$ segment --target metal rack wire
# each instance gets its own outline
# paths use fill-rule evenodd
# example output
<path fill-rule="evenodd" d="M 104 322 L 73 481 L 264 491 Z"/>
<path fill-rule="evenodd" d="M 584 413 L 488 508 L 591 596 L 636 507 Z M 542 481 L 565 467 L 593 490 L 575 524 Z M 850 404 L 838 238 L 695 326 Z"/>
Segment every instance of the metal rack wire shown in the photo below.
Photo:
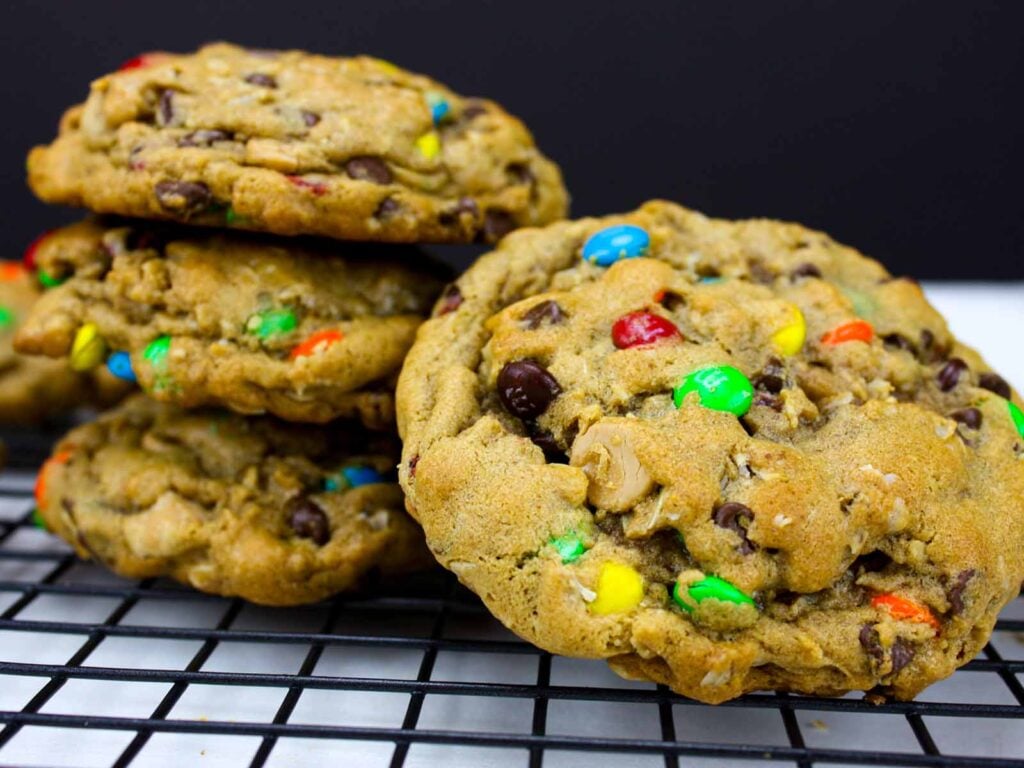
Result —
<path fill-rule="evenodd" d="M 531 767 L 569 765 L 767 765 L 1024 766 L 1024 603 L 1018 599 L 981 656 L 916 702 L 869 703 L 859 694 L 837 699 L 759 693 L 713 709 L 675 695 L 662 687 L 617 681 L 600 663 L 555 658 L 505 633 L 474 598 L 446 574 L 435 573 L 377 593 L 349 596 L 302 611 L 265 609 L 200 594 L 163 581 L 125 582 L 77 561 L 67 547 L 32 526 L 31 470 L 0 475 L 0 726 L 0 764 L 148 765 L 173 746 L 174 763 L 185 764 L 208 748 L 206 765 L 306 765 L 326 756 L 345 757 L 343 765 L 523 765 Z M 22 465 L 37 461 L 41 452 L 24 448 L 11 457 Z M 92 752 L 81 746 L 84 731 L 95 735 Z M 245 651 L 232 662 L 226 649 Z M 259 711 L 235 712 L 242 702 Z"/>

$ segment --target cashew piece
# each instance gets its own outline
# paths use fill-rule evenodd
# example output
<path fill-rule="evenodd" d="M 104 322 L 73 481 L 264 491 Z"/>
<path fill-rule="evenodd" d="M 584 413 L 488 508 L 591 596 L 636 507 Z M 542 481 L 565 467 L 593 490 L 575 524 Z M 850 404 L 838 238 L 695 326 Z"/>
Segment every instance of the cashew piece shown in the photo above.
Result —
<path fill-rule="evenodd" d="M 627 511 L 653 490 L 654 482 L 647 470 L 640 463 L 631 445 L 631 430 L 621 422 L 605 421 L 593 425 L 575 440 L 572 447 L 570 461 L 571 465 L 582 469 L 589 479 L 588 500 L 594 506 L 614 512 Z"/>

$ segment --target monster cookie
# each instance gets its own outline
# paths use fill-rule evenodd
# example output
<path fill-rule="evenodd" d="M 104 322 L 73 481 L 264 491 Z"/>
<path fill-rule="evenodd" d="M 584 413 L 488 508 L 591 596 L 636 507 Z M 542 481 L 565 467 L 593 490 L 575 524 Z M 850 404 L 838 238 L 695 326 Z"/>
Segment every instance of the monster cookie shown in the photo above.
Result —
<path fill-rule="evenodd" d="M 47 291 L 16 335 L 18 351 L 67 357 L 76 370 L 105 365 L 118 376 L 138 382 L 153 398 L 186 406 L 217 403 L 244 413 L 269 412 L 291 421 L 321 421 L 358 414 L 368 426 L 381 427 L 393 422 L 393 381 L 418 326 L 441 286 L 422 256 L 400 258 L 409 247 L 273 240 L 244 233 L 214 234 L 204 230 L 161 229 L 139 221 L 120 225 L 86 221 L 50 234 L 34 249 L 33 268 L 55 287 Z"/>
<path fill-rule="evenodd" d="M 58 138 L 50 146 L 33 149 L 28 162 L 30 187 L 46 202 L 87 206 L 93 211 L 287 234 L 314 234 L 356 240 L 465 242 L 477 239 L 496 240 L 514 227 L 547 223 L 565 216 L 568 201 L 558 168 L 538 152 L 525 126 L 493 102 L 460 97 L 440 84 L 372 57 L 331 58 L 294 51 L 255 51 L 217 43 L 190 55 L 148 54 L 95 81 L 87 101 L 64 114 Z"/>
<path fill-rule="evenodd" d="M 18 263 L 4 262 L 0 264 L 0 424 L 26 425 L 35 424 L 81 405 L 113 403 L 125 394 L 128 388 L 105 371 L 83 373 L 72 370 L 63 362 L 23 356 L 14 352 L 12 343 L 17 327 L 30 313 L 40 294 L 40 287 L 29 273 Z"/>
<path fill-rule="evenodd" d="M 432 551 L 512 629 L 550 652 L 605 659 L 624 676 L 657 681 L 705 702 L 720 702 L 758 688 L 825 694 L 872 688 L 906 699 L 971 659 L 985 643 L 1000 608 L 1018 593 L 1024 573 L 1024 416 L 1011 389 L 975 352 L 956 341 L 914 281 L 890 276 L 881 266 L 816 231 L 772 221 L 720 222 L 668 203 L 651 202 L 632 214 L 571 222 L 512 234 L 457 281 L 434 318 L 422 327 L 400 377 L 396 403 L 405 448 L 399 477 Z"/>
<path fill-rule="evenodd" d="M 352 422 L 323 427 L 285 423 L 270 417 L 246 417 L 215 410 L 183 411 L 138 395 L 98 419 L 67 434 L 40 472 L 36 487 L 37 506 L 46 527 L 73 545 L 80 557 L 94 559 L 130 579 L 169 575 L 200 590 L 276 606 L 316 601 L 357 584 L 370 570 L 396 574 L 431 563 L 417 526 L 402 511 L 402 493 L 392 478 L 396 451 L 392 437 L 369 435 Z"/>

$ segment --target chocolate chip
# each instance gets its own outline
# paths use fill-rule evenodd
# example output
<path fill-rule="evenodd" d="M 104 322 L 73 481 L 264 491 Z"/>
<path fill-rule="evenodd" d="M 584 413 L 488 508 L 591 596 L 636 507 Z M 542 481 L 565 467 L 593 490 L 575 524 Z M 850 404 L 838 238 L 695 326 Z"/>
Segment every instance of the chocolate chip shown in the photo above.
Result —
<path fill-rule="evenodd" d="M 912 661 L 916 654 L 914 647 L 903 639 L 898 637 L 894 642 L 891 649 L 892 670 L 892 674 L 896 674 L 908 665 Z"/>
<path fill-rule="evenodd" d="M 562 309 L 558 303 L 552 300 L 546 300 L 536 304 L 524 313 L 521 318 L 523 327 L 529 330 L 535 330 L 545 323 L 552 325 L 561 324 L 565 319 L 565 315 Z"/>
<path fill-rule="evenodd" d="M 378 206 L 374 213 L 374 217 L 383 220 L 390 218 L 398 212 L 401 207 L 399 203 L 390 197 L 384 199 Z"/>
<path fill-rule="evenodd" d="M 967 365 L 961 358 L 951 358 L 939 372 L 937 376 L 937 380 L 940 388 L 943 392 L 948 392 L 955 388 L 959 382 L 961 374 L 969 370 Z"/>
<path fill-rule="evenodd" d="M 921 330 L 921 337 L 919 349 L 919 357 L 926 362 L 934 362 L 947 359 L 949 355 L 949 350 L 948 346 L 938 344 L 934 333 L 927 329 Z"/>
<path fill-rule="evenodd" d="M 752 402 L 754 406 L 763 406 L 768 407 L 777 412 L 781 412 L 783 408 L 783 403 L 781 398 L 777 395 L 766 392 L 757 392 Z"/>
<path fill-rule="evenodd" d="M 285 508 L 289 524 L 298 537 L 312 539 L 317 545 L 324 545 L 330 540 L 328 517 L 321 507 L 307 497 L 299 496 L 290 500 Z"/>
<path fill-rule="evenodd" d="M 464 119 L 471 120 L 479 116 L 487 113 L 487 109 L 482 102 L 476 101 L 469 101 L 466 105 L 462 113 Z"/>
<path fill-rule="evenodd" d="M 178 147 L 208 147 L 216 142 L 232 140 L 232 135 L 225 131 L 213 129 L 213 130 L 202 129 L 190 132 L 178 140 Z"/>
<path fill-rule="evenodd" d="M 779 394 L 785 386 L 785 381 L 786 371 L 779 359 L 774 357 L 769 359 L 760 373 L 755 376 L 751 382 L 755 388 L 773 394 Z"/>
<path fill-rule="evenodd" d="M 913 352 L 915 349 L 913 343 L 903 335 L 898 333 L 892 333 L 882 337 L 883 343 L 887 346 L 899 349 Z"/>
<path fill-rule="evenodd" d="M 535 177 L 528 165 L 519 163 L 513 163 L 506 166 L 506 171 L 514 183 L 525 185 L 533 184 Z"/>
<path fill-rule="evenodd" d="M 157 121 L 159 125 L 164 126 L 170 125 L 174 118 L 174 90 L 166 89 L 161 91 L 158 102 Z"/>
<path fill-rule="evenodd" d="M 1009 384 L 999 375 L 993 372 L 986 372 L 979 375 L 979 386 L 995 393 L 1005 399 L 1010 399 L 1011 395 L 1011 390 Z"/>
<path fill-rule="evenodd" d="M 973 406 L 955 411 L 949 417 L 971 429 L 976 429 L 980 428 L 983 418 L 981 411 Z"/>
<path fill-rule="evenodd" d="M 528 436 L 533 443 L 542 449 L 546 459 L 550 463 L 567 463 L 567 457 L 550 432 L 540 427 L 534 422 L 527 422 L 526 425 Z"/>
<path fill-rule="evenodd" d="M 441 316 L 456 310 L 463 302 L 464 298 L 458 286 L 454 284 L 450 284 L 445 289 L 439 301 L 437 308 L 435 312 L 435 316 Z"/>
<path fill-rule="evenodd" d="M 201 211 L 207 208 L 212 201 L 212 195 L 207 185 L 201 182 L 194 182 L 171 180 L 166 180 L 156 184 L 155 193 L 159 202 L 164 209 L 185 216 Z"/>
<path fill-rule="evenodd" d="M 920 344 L 922 349 L 927 350 L 931 349 L 935 341 L 934 333 L 927 329 L 923 329 L 920 334 Z"/>
<path fill-rule="evenodd" d="M 505 363 L 497 378 L 498 394 L 505 408 L 513 415 L 524 420 L 532 420 L 542 415 L 562 391 L 558 381 L 542 366 L 534 360 L 526 359 Z"/>
<path fill-rule="evenodd" d="M 674 291 L 666 290 L 663 291 L 659 300 L 659 304 L 666 309 L 670 311 L 675 311 L 685 305 L 685 298 Z"/>
<path fill-rule="evenodd" d="M 760 261 L 750 261 L 748 267 L 750 275 L 754 281 L 763 284 L 769 285 L 773 283 L 776 277 L 775 273 Z"/>
<path fill-rule="evenodd" d="M 409 477 L 415 477 L 416 473 L 416 469 L 420 459 L 420 455 L 416 455 L 411 458 L 408 463 Z"/>
<path fill-rule="evenodd" d="M 262 87 L 273 89 L 277 88 L 278 86 L 276 79 L 271 75 L 260 73 L 252 73 L 244 77 L 245 82 Z"/>
<path fill-rule="evenodd" d="M 884 652 L 881 646 L 878 633 L 872 625 L 864 625 L 861 629 L 858 637 L 860 644 L 868 655 L 880 663 L 884 657 Z"/>
<path fill-rule="evenodd" d="M 892 563 L 892 558 L 884 552 L 880 550 L 875 550 L 855 558 L 849 569 L 856 575 L 862 572 L 871 573 L 879 572 L 885 569 L 888 565 Z"/>
<path fill-rule="evenodd" d="M 505 211 L 497 209 L 491 209 L 485 212 L 484 223 L 484 234 L 489 241 L 496 241 L 502 238 L 516 227 L 515 221 L 511 214 Z"/>
<path fill-rule="evenodd" d="M 951 607 L 952 615 L 956 616 L 961 614 L 964 609 L 963 595 L 968 584 L 976 573 L 975 569 L 969 569 L 959 573 L 954 583 L 949 589 L 947 594 Z"/>
<path fill-rule="evenodd" d="M 806 262 L 795 267 L 790 273 L 791 279 L 795 280 L 806 277 L 821 278 L 822 274 L 819 268 L 812 263 Z"/>
<path fill-rule="evenodd" d="M 302 109 L 304 110 L 300 110 L 300 114 L 304 123 L 308 127 L 315 127 L 321 120 L 321 116 L 314 112 Z"/>
<path fill-rule="evenodd" d="M 728 502 L 713 510 L 712 519 L 716 525 L 730 530 L 738 534 L 742 540 L 739 550 L 741 554 L 751 554 L 757 547 L 748 539 L 747 528 L 753 520 L 753 512 L 749 507 L 737 502 Z"/>
<path fill-rule="evenodd" d="M 368 181 L 379 184 L 389 184 L 393 178 L 392 173 L 384 161 L 379 158 L 370 156 L 362 156 L 350 159 L 345 164 L 345 171 L 350 178 L 357 180 Z"/>
<path fill-rule="evenodd" d="M 469 214 L 475 221 L 479 214 L 479 209 L 475 200 L 469 197 L 463 197 L 452 207 L 443 212 L 439 216 L 439 220 L 442 225 L 447 226 L 451 226 L 459 223 L 462 214 Z"/>

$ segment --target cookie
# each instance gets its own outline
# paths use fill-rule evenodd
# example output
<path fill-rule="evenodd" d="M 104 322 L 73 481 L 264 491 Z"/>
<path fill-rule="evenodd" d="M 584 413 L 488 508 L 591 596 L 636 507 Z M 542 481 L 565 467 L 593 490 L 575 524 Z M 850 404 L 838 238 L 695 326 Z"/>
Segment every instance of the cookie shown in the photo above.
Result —
<path fill-rule="evenodd" d="M 393 423 L 393 383 L 405 354 L 441 285 L 438 270 L 427 266 L 424 255 L 407 247 L 273 239 L 252 235 L 156 226 L 141 221 L 101 223 L 89 220 L 51 233 L 35 249 L 34 262 L 40 276 L 57 285 L 47 291 L 18 331 L 15 342 L 19 352 L 63 357 L 79 368 L 104 365 L 119 376 L 136 381 L 154 398 L 184 406 L 221 405 L 243 413 L 271 413 L 287 420 L 322 422 L 341 416 L 357 416 L 376 429 Z"/>
<path fill-rule="evenodd" d="M 204 592 L 234 596 L 269 605 L 291 605 L 313 602 L 357 585 L 372 571 L 395 575 L 431 564 L 419 530 L 402 509 L 402 493 L 392 477 L 397 450 L 392 436 L 368 434 L 353 421 L 324 427 L 283 422 L 272 417 L 245 417 L 221 410 L 186 411 L 137 395 L 93 422 L 76 428 L 62 439 L 41 469 L 36 487 L 36 504 L 46 527 L 71 544 L 82 558 L 92 559 L 128 578 L 171 577 Z"/>
<path fill-rule="evenodd" d="M 21 426 L 34 425 L 57 418 L 79 406 L 112 404 L 125 395 L 129 388 L 105 371 L 84 373 L 71 370 L 65 362 L 36 358 L 17 354 L 13 348 L 13 338 L 18 327 L 30 314 L 40 295 L 40 287 L 32 276 L 17 262 L 0 262 L 0 424 Z"/>
<path fill-rule="evenodd" d="M 433 553 L 511 629 L 545 649 L 572 656 L 605 658 L 623 676 L 661 682 L 688 696 L 713 704 L 762 688 L 828 695 L 876 688 L 905 700 L 976 656 L 990 634 L 999 609 L 1018 593 L 1024 572 L 1024 420 L 1018 395 L 975 352 L 956 341 L 914 280 L 891 277 L 882 266 L 820 233 L 779 221 L 717 221 L 669 203 L 651 202 L 631 214 L 563 223 L 511 235 L 459 279 L 438 315 L 422 327 L 400 378 L 396 406 L 405 450 L 399 472 L 410 512 L 422 524 Z"/>
<path fill-rule="evenodd" d="M 93 211 L 293 235 L 313 234 L 353 240 L 463 242 L 498 239 L 513 228 L 550 222 L 566 215 L 567 196 L 558 167 L 539 153 L 525 125 L 491 101 L 463 98 L 435 81 L 371 57 L 331 58 L 294 51 L 256 51 L 218 43 L 191 54 L 147 54 L 93 83 L 89 98 L 63 115 L 58 138 L 49 146 L 33 149 L 28 160 L 29 184 L 45 202 L 85 206 Z"/>

